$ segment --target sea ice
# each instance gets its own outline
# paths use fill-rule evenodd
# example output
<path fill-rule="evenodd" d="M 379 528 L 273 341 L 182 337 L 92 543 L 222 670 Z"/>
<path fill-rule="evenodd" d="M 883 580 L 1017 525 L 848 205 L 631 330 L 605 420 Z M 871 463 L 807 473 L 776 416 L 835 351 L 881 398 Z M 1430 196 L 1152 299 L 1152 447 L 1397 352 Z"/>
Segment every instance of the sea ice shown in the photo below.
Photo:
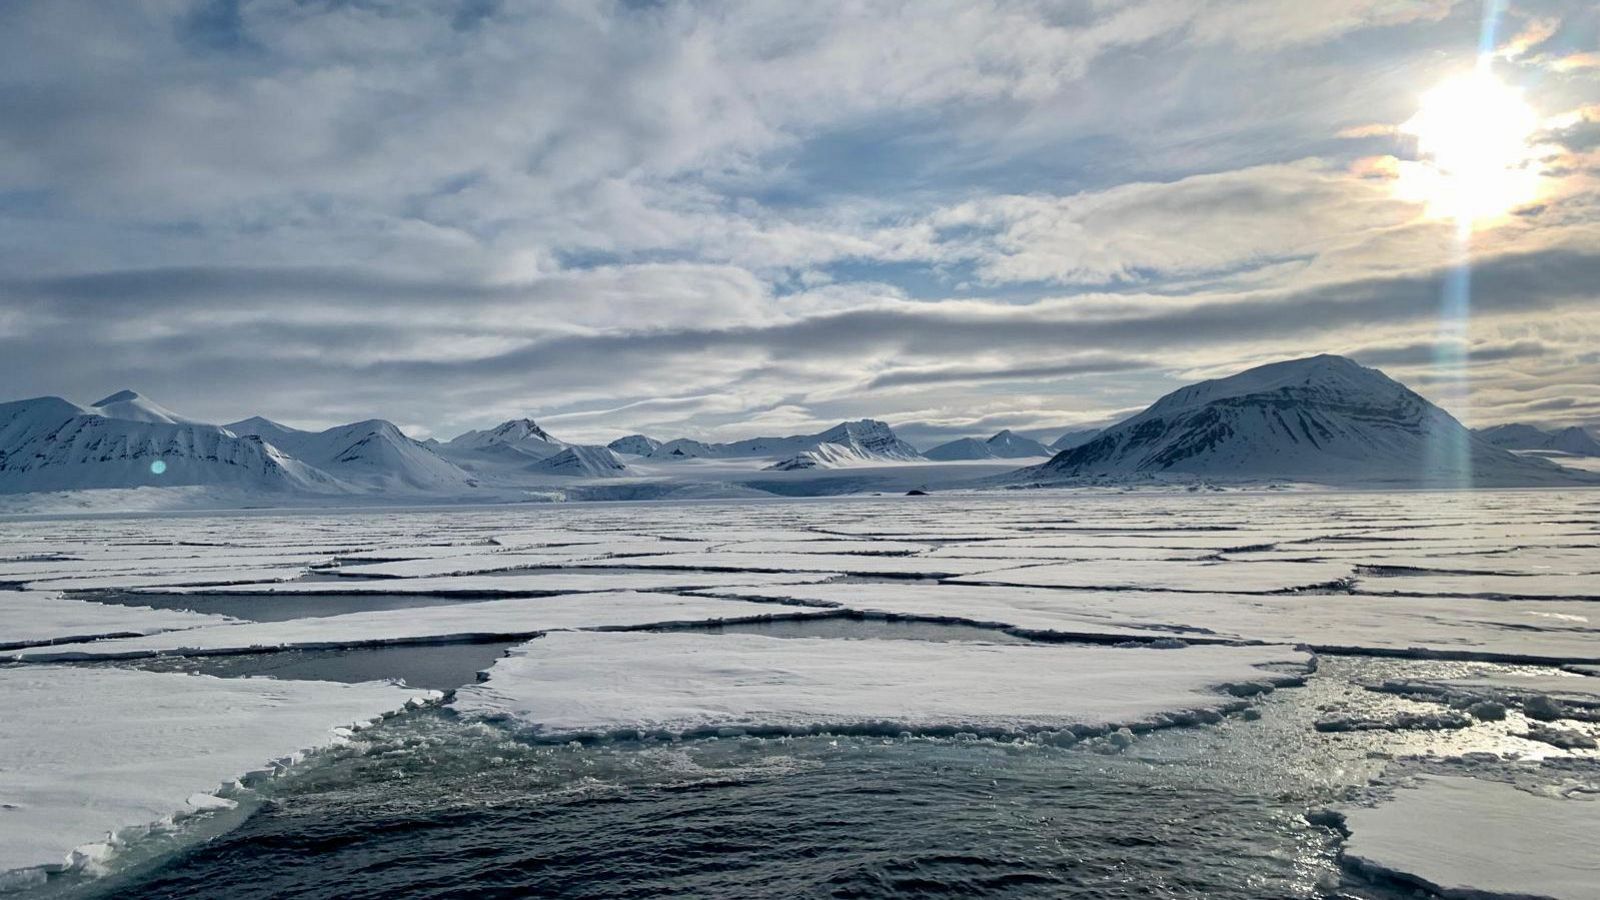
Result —
<path fill-rule="evenodd" d="M 227 617 L 189 612 L 103 604 L 66 598 L 54 593 L 0 591 L 0 650 L 31 645 L 90 640 L 103 637 L 151 634 L 163 631 L 229 623 L 234 621 Z"/>
<path fill-rule="evenodd" d="M 831 610 L 781 604 L 633 592 L 618 592 L 507 599 L 414 608 L 371 611 L 324 617 L 222 625 L 140 637 L 36 647 L 0 654 L 0 658 L 30 662 L 249 652 L 253 650 L 312 649 L 410 643 L 513 639 L 561 629 L 622 628 L 752 620 L 822 614 Z"/>
<path fill-rule="evenodd" d="M 168 822 L 178 815 L 216 806 L 215 791 L 239 778 L 343 740 L 352 729 L 411 704 L 438 698 L 439 694 L 377 683 L 348 684 L 264 679 L 229 679 L 121 669 L 44 666 L 0 668 L 0 845 L 0 880 L 19 869 L 56 869 L 102 857 L 123 830 Z"/>
<path fill-rule="evenodd" d="M 378 593 L 383 594 L 430 594 L 440 596 L 477 596 L 482 597 L 629 590 L 682 590 L 700 587 L 809 583 L 839 577 L 835 572 L 691 572 L 656 570 L 593 571 L 570 569 L 497 574 L 410 578 L 354 579 L 257 583 L 227 586 L 227 594 L 315 593 L 320 594 Z M 210 588 L 173 588 L 169 593 L 213 593 Z"/>
<path fill-rule="evenodd" d="M 1502 783 L 1462 777 L 1422 775 L 1418 787 L 1398 790 L 1392 800 L 1374 808 L 1358 807 L 1341 810 L 1349 836 L 1342 855 L 1347 865 L 1360 871 L 1396 877 L 1443 896 L 1467 898 L 1553 898 L 1557 900 L 1597 900 L 1600 896 L 1600 853 L 1596 853 L 1595 836 L 1600 833 L 1600 802 L 1537 796 Z"/>
<path fill-rule="evenodd" d="M 957 582 L 1069 588 L 1116 588 L 1176 591 L 1223 591 L 1245 593 L 1264 593 L 1321 587 L 1340 583 L 1354 574 L 1351 566 L 1339 563 L 1311 562 L 1238 562 L 1091 560 L 993 571 L 951 579 Z"/>
<path fill-rule="evenodd" d="M 1239 696 L 1299 679 L 1261 667 L 1274 664 L 1306 669 L 1310 655 L 1281 646 L 1195 647 L 1168 650 L 1047 645 L 877 640 L 786 639 L 749 635 L 586 633 L 553 633 L 512 650 L 489 670 L 487 681 L 458 691 L 453 707 L 463 714 L 512 719 L 546 739 L 637 733 L 687 735 L 725 732 L 790 733 L 833 731 L 1011 734 L 1048 730 L 1102 732 L 1123 725 L 1143 726 L 1194 720 L 1240 704 Z"/>
<path fill-rule="evenodd" d="M 1011 564 L 1004 561 L 939 558 L 920 556 L 875 556 L 855 554 L 795 553 L 752 553 L 721 551 L 641 556 L 580 562 L 574 566 L 616 566 L 670 569 L 693 569 L 713 571 L 792 572 L 814 572 L 823 571 L 848 574 L 917 577 L 945 577 L 1004 568 Z"/>
<path fill-rule="evenodd" d="M 1497 601 L 1461 598 L 1396 598 L 1350 595 L 1282 595 L 1116 590 L 1095 591 L 956 584 L 826 583 L 806 585 L 707 589 L 706 594 L 836 605 L 853 611 L 1006 627 L 1029 633 L 1067 637 L 1177 637 L 1192 641 L 1229 641 L 1304 644 L 1323 650 L 1382 652 L 1388 654 L 1553 662 L 1600 659 L 1600 625 L 1590 618 L 1593 604 L 1571 601 Z"/>

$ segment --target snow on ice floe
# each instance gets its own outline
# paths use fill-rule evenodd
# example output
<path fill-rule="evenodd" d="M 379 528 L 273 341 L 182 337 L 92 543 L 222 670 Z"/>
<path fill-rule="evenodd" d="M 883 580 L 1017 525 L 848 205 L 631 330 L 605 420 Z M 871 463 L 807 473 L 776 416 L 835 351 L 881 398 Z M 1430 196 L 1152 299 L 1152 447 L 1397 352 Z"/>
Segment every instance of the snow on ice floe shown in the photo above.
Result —
<path fill-rule="evenodd" d="M 1089 588 L 1144 589 L 1174 591 L 1222 591 L 1246 593 L 1266 593 L 1340 585 L 1354 573 L 1350 566 L 1340 563 L 1278 561 L 1274 562 L 1227 563 L 1175 560 L 1144 560 L 1140 561 L 1089 560 L 1078 562 L 1032 566 L 965 575 L 951 580 L 958 582 L 1070 588 Z"/>
<path fill-rule="evenodd" d="M 481 574 L 560 565 L 606 555 L 605 545 L 581 545 L 574 550 L 518 551 L 353 564 L 345 563 L 336 570 L 338 575 L 377 578 L 413 578 Z"/>
<path fill-rule="evenodd" d="M 1392 693 L 1437 697 L 1464 706 L 1473 701 L 1490 700 L 1510 706 L 1522 706 L 1533 718 L 1552 719 L 1573 715 L 1600 721 L 1600 679 L 1579 673 L 1534 674 L 1493 672 L 1455 678 L 1413 678 L 1384 681 L 1371 689 Z"/>
<path fill-rule="evenodd" d="M 230 679 L 118 669 L 46 666 L 0 668 L 0 844 L 0 882 L 27 883 L 25 871 L 91 864 L 105 857 L 117 840 L 109 838 L 220 804 L 214 794 L 227 783 L 344 740 L 351 730 L 414 703 L 436 700 L 439 694 L 377 683 L 348 684 L 264 679 Z"/>
<path fill-rule="evenodd" d="M 635 592 L 618 592 L 495 600 L 404 609 L 372 611 L 324 617 L 222 625 L 137 637 L 29 648 L 0 655 L 0 659 L 37 662 L 70 660 L 134 658 L 162 655 L 201 655 L 289 649 L 317 649 L 411 643 L 431 643 L 524 638 L 559 629 L 624 628 L 749 621 L 830 613 L 826 608 Z"/>
<path fill-rule="evenodd" d="M 1389 654 L 1551 662 L 1582 661 L 1600 659 L 1600 612 L 1579 601 L 1496 601 L 1459 598 L 1386 598 L 1349 595 L 1268 595 L 1127 590 L 1091 591 L 955 584 L 830 583 L 752 588 L 707 589 L 699 593 L 835 605 L 857 612 L 1000 626 L 1037 635 L 1086 638 L 1179 638 L 1191 641 L 1227 641 L 1304 644 L 1326 651 L 1369 651 Z"/>
<path fill-rule="evenodd" d="M 106 637 L 145 635 L 165 631 L 231 623 L 230 617 L 189 612 L 103 604 L 62 597 L 53 593 L 0 591 L 0 650 L 32 645 L 91 640 Z"/>
<path fill-rule="evenodd" d="M 24 586 L 30 590 L 106 590 L 173 587 L 213 587 L 269 581 L 286 581 L 305 575 L 308 571 L 302 567 L 277 567 L 267 568 L 220 567 L 207 569 L 162 573 L 153 573 L 146 571 L 104 575 L 86 575 L 40 579 L 27 582 Z"/>
<path fill-rule="evenodd" d="M 1416 787 L 1397 790 L 1393 799 L 1374 808 L 1356 807 L 1341 810 L 1348 836 L 1341 856 L 1346 865 L 1360 872 L 1395 878 L 1443 896 L 1465 898 L 1553 898 L 1557 900 L 1600 900 L 1600 854 L 1595 853 L 1595 836 L 1600 833 L 1600 801 L 1536 795 L 1504 783 L 1456 776 L 1422 775 Z"/>
<path fill-rule="evenodd" d="M 588 633 L 552 633 L 510 652 L 489 670 L 486 682 L 460 689 L 452 706 L 461 714 L 514 721 L 543 739 L 638 734 L 694 735 L 736 732 L 783 734 L 831 731 L 1008 734 L 1054 731 L 1097 733 L 1120 726 L 1144 726 L 1195 721 L 1241 705 L 1240 697 L 1299 679 L 1263 666 L 1281 666 L 1305 672 L 1310 655 L 1283 646 L 1193 647 L 1166 650 L 1045 645 L 767 637 L 750 635 Z"/>
<path fill-rule="evenodd" d="M 707 552 L 641 556 L 573 563 L 577 566 L 618 566 L 666 569 L 697 569 L 710 571 L 787 572 L 831 572 L 847 574 L 916 577 L 943 577 L 982 572 L 1005 567 L 1009 563 L 990 560 L 948 559 L 919 556 L 878 556 L 858 554 L 798 553 L 758 553 L 711 551 Z"/>
<path fill-rule="evenodd" d="M 260 583 L 228 586 L 228 594 L 314 593 L 319 594 L 428 594 L 445 597 L 484 597 L 628 590 L 681 590 L 699 587 L 807 583 L 839 577 L 833 572 L 686 572 L 662 570 L 614 571 L 554 570 L 545 571 L 409 578 L 349 579 Z M 207 593 L 210 588 L 172 588 L 169 593 Z"/>
<path fill-rule="evenodd" d="M 1356 588 L 1365 593 L 1415 595 L 1472 596 L 1524 598 L 1567 598 L 1600 599 L 1600 578 L 1593 575 L 1547 574 L 1527 575 L 1451 574 L 1429 572 L 1398 574 L 1375 577 L 1363 574 Z"/>

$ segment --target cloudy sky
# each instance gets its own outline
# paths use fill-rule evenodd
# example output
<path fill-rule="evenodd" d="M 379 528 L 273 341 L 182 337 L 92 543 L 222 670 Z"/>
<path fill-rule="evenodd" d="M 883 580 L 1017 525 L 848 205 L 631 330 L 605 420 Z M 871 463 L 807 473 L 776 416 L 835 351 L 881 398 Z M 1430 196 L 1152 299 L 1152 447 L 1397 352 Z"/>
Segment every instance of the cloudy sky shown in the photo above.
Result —
<path fill-rule="evenodd" d="M 1437 398 L 1456 371 L 1435 361 L 1467 356 L 1469 422 L 1600 423 L 1600 17 L 1593 2 L 1484 4 L 1443 0 L 1077 0 L 1073 2 L 580 2 L 576 0 L 6 0 L 0 21 L 0 400 L 55 393 L 84 404 L 128 386 L 193 417 L 224 422 L 257 413 L 305 427 L 382 415 L 418 436 L 443 436 L 528 414 L 568 439 L 608 439 L 627 432 L 719 438 L 813 430 L 845 418 L 883 417 L 918 444 L 1009 427 L 1045 437 L 1126 414 L 1184 382 L 1316 351 L 1350 354 Z M 1429 91 L 1475 71 L 1503 86 L 1534 119 L 1514 131 L 1520 192 L 1466 228 L 1421 172 L 1441 128 L 1417 125 Z M 1471 319 L 1440 318 L 1458 260 L 1471 259 Z"/>

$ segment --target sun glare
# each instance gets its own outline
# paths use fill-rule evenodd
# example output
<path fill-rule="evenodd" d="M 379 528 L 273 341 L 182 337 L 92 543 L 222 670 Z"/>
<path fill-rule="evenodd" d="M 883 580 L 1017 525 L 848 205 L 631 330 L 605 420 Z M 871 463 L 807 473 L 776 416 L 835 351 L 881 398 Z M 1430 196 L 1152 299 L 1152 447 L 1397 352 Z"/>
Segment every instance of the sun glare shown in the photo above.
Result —
<path fill-rule="evenodd" d="M 1416 139 L 1417 159 L 1400 163 L 1398 190 L 1403 198 L 1426 204 L 1429 216 L 1452 219 L 1464 230 L 1489 222 L 1537 199 L 1540 175 L 1537 154 L 1530 141 L 1540 124 L 1537 114 L 1524 100 L 1521 91 L 1506 85 L 1482 69 L 1449 80 L 1422 95 L 1419 111 L 1399 128 L 1402 133 Z"/>

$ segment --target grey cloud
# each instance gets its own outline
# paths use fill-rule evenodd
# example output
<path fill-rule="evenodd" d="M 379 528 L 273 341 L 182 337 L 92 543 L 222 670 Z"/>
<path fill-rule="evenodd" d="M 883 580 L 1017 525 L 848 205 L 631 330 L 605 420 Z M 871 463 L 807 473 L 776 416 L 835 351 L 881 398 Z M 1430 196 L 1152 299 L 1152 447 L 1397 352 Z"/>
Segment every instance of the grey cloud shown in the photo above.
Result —
<path fill-rule="evenodd" d="M 1152 362 L 1135 359 L 1102 359 L 1074 363 L 1010 367 L 1006 368 L 952 367 L 892 370 L 873 377 L 867 384 L 868 389 L 912 385 L 1037 380 L 1088 374 L 1102 374 L 1152 368 Z"/>

